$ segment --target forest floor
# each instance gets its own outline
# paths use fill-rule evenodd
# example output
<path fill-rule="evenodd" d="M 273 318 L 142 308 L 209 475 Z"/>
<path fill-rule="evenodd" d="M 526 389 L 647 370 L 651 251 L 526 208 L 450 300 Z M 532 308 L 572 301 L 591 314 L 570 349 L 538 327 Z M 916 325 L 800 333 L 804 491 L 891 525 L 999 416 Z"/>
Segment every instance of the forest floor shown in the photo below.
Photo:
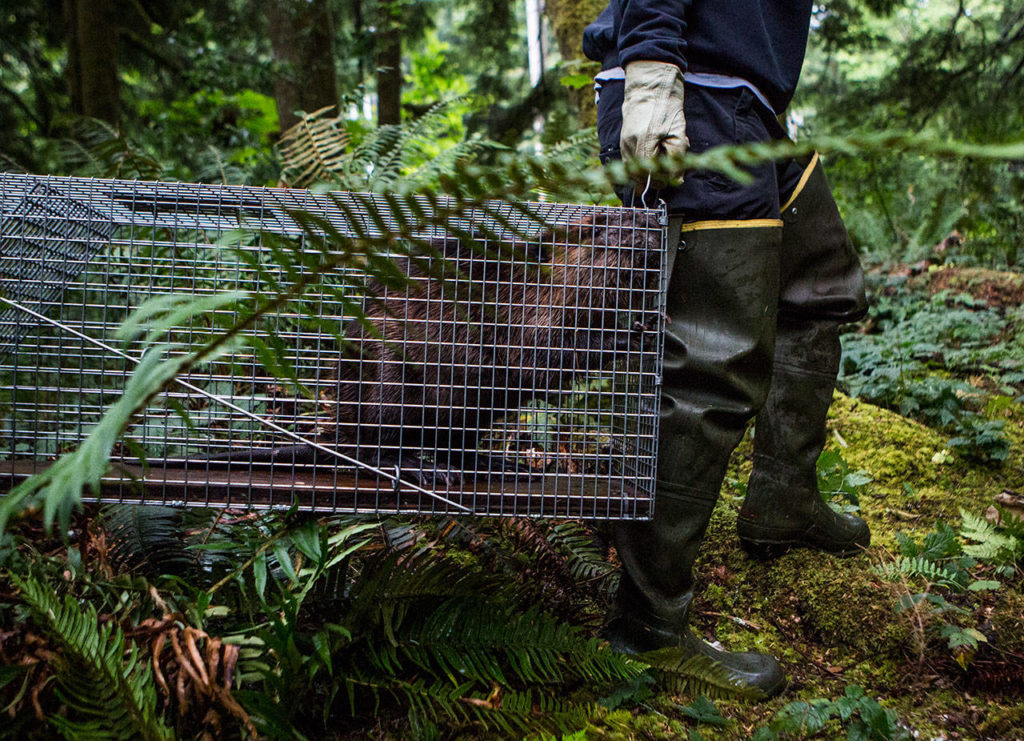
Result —
<path fill-rule="evenodd" d="M 731 650 L 759 650 L 779 657 L 790 681 L 783 695 L 769 700 L 736 697 L 699 668 L 690 675 L 654 661 L 633 662 L 596 641 L 618 573 L 605 527 L 591 523 L 480 518 L 303 517 L 295 513 L 86 506 L 64 536 L 43 531 L 36 512 L 23 513 L 11 526 L 14 547 L 0 553 L 0 738 L 52 738 L 81 707 L 66 700 L 68 691 L 90 698 L 92 685 L 78 681 L 75 666 L 100 654 L 77 651 L 80 643 L 108 646 L 100 667 L 113 689 L 100 693 L 86 719 L 138 721 L 159 737 L 376 738 L 687 739 L 1024 739 L 1024 569 L 1024 408 L 1024 275 L 964 267 L 873 270 L 870 316 L 844 336 L 843 389 L 835 395 L 818 479 L 834 505 L 856 511 L 872 526 L 872 546 L 850 558 L 799 550 L 764 563 L 741 550 L 734 527 L 751 463 L 751 436 L 736 451 L 700 557 L 694 629 Z M 113 710 L 122 674 L 136 683 L 150 715 L 131 716 Z M 58 622 L 53 613 L 60 594 L 68 594 Z"/>
<path fill-rule="evenodd" d="M 800 550 L 766 563 L 751 559 L 740 547 L 734 530 L 742 489 L 752 461 L 749 439 L 736 453 L 723 496 L 715 512 L 698 567 L 702 587 L 697 605 L 697 630 L 731 650 L 760 650 L 780 657 L 791 683 L 781 697 L 768 701 L 716 700 L 718 715 L 691 694 L 656 693 L 641 710 L 616 710 L 595 721 L 595 737 L 747 738 L 766 725 L 789 737 L 893 738 L 905 731 L 920 739 L 1024 739 L 1024 594 L 1018 552 L 1000 559 L 971 558 L 973 540 L 962 534 L 966 516 L 995 519 L 997 503 L 1006 513 L 1024 514 L 1024 410 L 1019 377 L 978 369 L 963 376 L 967 384 L 990 395 L 1017 393 L 1016 402 L 977 405 L 988 420 L 1000 420 L 1009 445 L 1005 461 L 986 462 L 949 446 L 950 434 L 862 400 L 837 393 L 830 416 L 830 449 L 838 451 L 851 472 L 862 472 L 872 480 L 861 489 L 858 513 L 872 526 L 872 544 L 863 554 L 844 559 Z M 1024 292 L 1024 275 L 948 267 L 911 277 L 903 285 L 917 297 L 979 301 L 973 308 L 1015 318 L 1006 331 L 1017 343 Z M 861 694 L 895 713 L 895 728 L 839 699 Z M 990 346 L 1008 337 L 991 335 Z M 952 573 L 964 569 L 958 584 Z"/>

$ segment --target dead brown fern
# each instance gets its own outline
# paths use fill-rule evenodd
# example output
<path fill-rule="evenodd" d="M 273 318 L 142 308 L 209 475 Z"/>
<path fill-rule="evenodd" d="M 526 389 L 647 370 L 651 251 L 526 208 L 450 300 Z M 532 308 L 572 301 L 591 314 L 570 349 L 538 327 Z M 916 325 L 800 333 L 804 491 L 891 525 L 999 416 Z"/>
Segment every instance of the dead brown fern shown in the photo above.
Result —
<path fill-rule="evenodd" d="M 160 618 L 151 618 L 144 621 L 126 634 L 139 642 L 146 641 L 150 644 L 152 667 L 159 693 L 168 707 L 182 720 L 198 720 L 204 729 L 203 738 L 215 739 L 222 736 L 225 716 L 230 716 L 243 726 L 251 737 L 256 738 L 258 734 L 247 713 L 234 697 L 231 688 L 239 656 L 239 648 L 192 626 L 183 625 L 180 615 L 167 614 Z"/>

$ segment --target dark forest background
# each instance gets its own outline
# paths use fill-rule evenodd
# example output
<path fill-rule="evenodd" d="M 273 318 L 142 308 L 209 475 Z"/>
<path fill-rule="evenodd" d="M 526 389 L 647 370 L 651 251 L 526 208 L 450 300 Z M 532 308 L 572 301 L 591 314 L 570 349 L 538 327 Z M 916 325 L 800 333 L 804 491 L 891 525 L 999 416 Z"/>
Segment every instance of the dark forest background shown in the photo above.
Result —
<path fill-rule="evenodd" d="M 735 456 L 705 544 L 694 627 L 711 641 L 779 655 L 792 684 L 772 702 L 745 696 L 721 671 L 668 656 L 622 657 L 598 638 L 619 574 L 606 525 L 558 520 L 312 516 L 283 512 L 79 505 L 88 456 L 66 457 L 64 489 L 29 489 L 0 500 L 0 738 L 466 738 L 590 739 L 723 738 L 1022 738 L 1024 722 L 1024 5 L 990 0 L 828 0 L 816 4 L 803 80 L 785 122 L 796 141 L 820 140 L 837 201 L 867 268 L 872 307 L 865 321 L 845 328 L 843 369 L 818 474 L 823 497 L 837 509 L 859 512 L 873 527 L 872 548 L 842 562 L 819 553 L 791 553 L 767 564 L 748 559 L 737 546 L 734 523 L 753 455 L 749 435 Z M 597 163 L 591 64 L 580 55 L 581 29 L 602 10 L 598 0 L 361 0 L 0 0 L 0 171 L 365 190 L 617 203 Z M 139 410 L 167 379 L 132 377 Z M 129 418 L 108 424 L 98 477 Z"/>

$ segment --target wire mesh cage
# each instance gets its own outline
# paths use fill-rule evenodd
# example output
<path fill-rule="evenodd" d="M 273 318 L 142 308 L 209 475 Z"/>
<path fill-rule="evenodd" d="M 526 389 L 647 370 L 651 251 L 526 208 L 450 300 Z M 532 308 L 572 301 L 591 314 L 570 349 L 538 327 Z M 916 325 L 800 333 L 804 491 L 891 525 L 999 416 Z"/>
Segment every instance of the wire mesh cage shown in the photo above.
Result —
<path fill-rule="evenodd" d="M 230 351 L 189 368 L 133 418 L 93 501 L 351 512 L 393 512 L 643 519 L 651 514 L 657 439 L 665 246 L 664 217 L 657 211 L 543 203 L 528 204 L 231 186 L 1 174 L 0 179 L 0 481 L 9 487 L 81 444 L 136 371 L 147 338 L 115 334 L 138 307 L 239 295 L 237 302 L 210 301 L 208 311 L 181 312 L 159 347 L 168 359 L 194 353 L 236 328 Z"/>

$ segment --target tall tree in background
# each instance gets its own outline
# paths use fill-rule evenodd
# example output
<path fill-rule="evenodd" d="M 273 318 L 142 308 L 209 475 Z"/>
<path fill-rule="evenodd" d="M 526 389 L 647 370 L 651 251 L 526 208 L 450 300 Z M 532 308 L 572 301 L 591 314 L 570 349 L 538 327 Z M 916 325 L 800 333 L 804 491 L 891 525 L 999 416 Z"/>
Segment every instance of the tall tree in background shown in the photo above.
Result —
<path fill-rule="evenodd" d="M 299 120 L 296 111 L 310 112 L 339 102 L 335 66 L 335 26 L 329 0 L 273 0 L 266 5 L 268 16 L 270 37 L 277 70 L 273 87 L 281 128 L 285 130 Z"/>
<path fill-rule="evenodd" d="M 550 21 L 563 61 L 571 65 L 575 63 L 585 69 L 592 67 L 597 71 L 596 66 L 588 63 L 582 52 L 582 35 L 584 28 L 596 18 L 607 4 L 607 0 L 545 0 L 545 13 Z M 596 108 L 589 87 L 572 92 L 572 100 L 579 110 L 581 126 L 596 126 Z"/>
<path fill-rule="evenodd" d="M 398 124 L 401 120 L 401 97 L 403 76 L 401 67 L 402 55 L 402 0 L 380 0 L 377 10 L 376 39 L 376 75 L 378 102 L 378 125 Z"/>
<path fill-rule="evenodd" d="M 119 48 L 117 27 L 116 0 L 63 0 L 63 11 L 68 59 L 66 74 L 72 112 L 104 120 L 116 126 L 120 120 L 120 84 L 118 64 Z"/>

